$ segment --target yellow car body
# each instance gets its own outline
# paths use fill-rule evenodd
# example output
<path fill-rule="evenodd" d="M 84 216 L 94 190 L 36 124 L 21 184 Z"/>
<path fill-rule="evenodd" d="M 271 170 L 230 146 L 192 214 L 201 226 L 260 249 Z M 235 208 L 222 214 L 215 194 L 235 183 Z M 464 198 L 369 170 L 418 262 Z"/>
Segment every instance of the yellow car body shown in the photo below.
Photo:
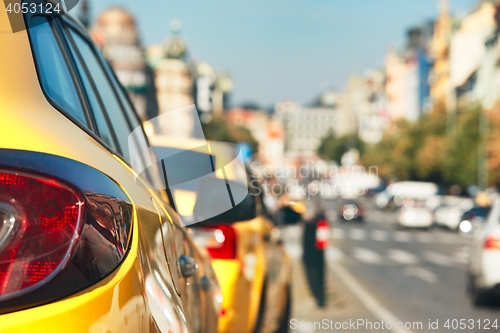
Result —
<path fill-rule="evenodd" d="M 195 246 L 186 230 L 179 225 L 176 212 L 169 206 L 167 194 L 150 189 L 146 180 L 136 175 L 125 158 L 108 146 L 98 134 L 60 111 L 48 99 L 40 83 L 40 64 L 36 64 L 27 29 L 12 34 L 3 1 L 0 11 L 0 173 L 59 179 L 62 174 L 69 175 L 63 183 L 69 185 L 86 184 L 87 172 L 105 181 L 94 185 L 95 190 L 112 184 L 131 208 L 130 226 L 126 251 L 118 264 L 94 282 L 73 290 L 71 284 L 79 283 L 77 279 L 70 281 L 61 279 L 60 275 L 68 269 L 71 258 L 52 279 L 48 278 L 34 285 L 35 289 L 8 298 L 0 291 L 0 333 L 51 332 L 93 333 L 182 332 L 215 332 L 218 322 L 220 291 L 206 251 Z M 183 276 L 178 263 L 179 256 L 189 256 L 198 263 L 198 271 L 190 276 Z M 70 17 L 54 19 L 50 24 L 60 38 L 63 30 L 53 28 L 70 25 L 83 36 L 87 34 Z M 92 242 L 90 234 L 94 236 L 94 247 L 99 241 L 104 246 L 110 246 L 98 231 L 97 227 L 84 224 L 88 231 L 86 240 Z M 92 204 L 110 204 L 97 192 L 81 194 L 87 198 L 93 197 L 96 202 L 84 202 L 88 210 Z M 48 293 L 44 295 L 37 294 L 37 302 L 29 295 L 44 290 Z M 91 254 L 96 261 L 99 257 L 99 251 Z M 42 205 L 45 199 L 43 195 L 37 199 Z M 77 87 L 83 89 L 79 81 L 73 81 Z M 79 271 L 72 276 L 83 276 Z M 88 104 L 83 107 L 90 113 Z M 51 291 L 59 296 L 51 297 Z M 110 75 L 108 80 L 117 80 Z"/>
<path fill-rule="evenodd" d="M 223 259 L 213 258 L 212 263 L 221 287 L 223 299 L 219 328 L 219 333 L 272 332 L 286 332 L 290 302 L 289 288 L 291 283 L 291 263 L 282 247 L 278 230 L 266 212 L 260 211 L 254 219 L 233 223 L 229 226 L 234 229 L 237 238 L 235 256 L 230 259 Z M 241 179 L 238 168 L 231 167 L 231 162 L 234 157 L 233 147 L 221 142 L 199 140 L 190 142 L 175 140 L 159 135 L 152 135 L 149 139 L 152 146 L 157 150 L 162 148 L 182 150 L 191 150 L 195 152 L 206 154 L 208 145 L 208 152 L 215 157 L 216 177 L 230 179 Z M 188 190 L 173 192 L 178 211 L 187 215 L 192 214 L 196 199 L 196 193 Z M 200 227 L 196 225 L 191 229 L 195 242 L 198 238 Z M 256 195 L 257 204 L 261 210 L 265 210 L 261 195 Z M 249 185 L 257 190 L 257 184 L 253 183 Z M 221 170 L 224 166 L 224 176 Z"/>

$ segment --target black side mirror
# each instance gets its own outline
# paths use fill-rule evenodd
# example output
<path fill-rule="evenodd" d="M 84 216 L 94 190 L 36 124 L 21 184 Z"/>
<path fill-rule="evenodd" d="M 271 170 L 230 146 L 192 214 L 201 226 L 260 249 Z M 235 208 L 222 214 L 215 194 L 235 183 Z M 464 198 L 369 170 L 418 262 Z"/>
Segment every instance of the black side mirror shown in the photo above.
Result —
<path fill-rule="evenodd" d="M 294 210 L 289 206 L 288 205 L 283 207 L 279 210 L 279 211 L 282 222 L 287 225 L 291 225 L 296 224 L 302 220 L 302 214 L 299 213 Z"/>
<path fill-rule="evenodd" d="M 233 223 L 250 220 L 256 217 L 257 211 L 255 197 L 246 184 L 234 181 L 215 178 L 205 179 L 200 183 L 197 200 L 194 209 L 194 217 L 203 224 L 210 224 Z"/>

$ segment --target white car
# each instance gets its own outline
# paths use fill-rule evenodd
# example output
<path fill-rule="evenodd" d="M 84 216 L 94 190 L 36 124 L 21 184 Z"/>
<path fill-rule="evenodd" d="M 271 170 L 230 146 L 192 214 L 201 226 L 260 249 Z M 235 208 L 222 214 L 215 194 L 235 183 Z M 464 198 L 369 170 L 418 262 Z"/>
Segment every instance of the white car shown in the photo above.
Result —
<path fill-rule="evenodd" d="M 470 198 L 459 198 L 449 196 L 451 197 L 444 197 L 444 205 L 439 207 L 435 211 L 435 221 L 436 225 L 442 226 L 452 230 L 458 230 L 461 222 L 461 218 L 463 214 L 474 206 L 474 201 Z"/>
<path fill-rule="evenodd" d="M 496 198 L 490 212 L 482 229 L 474 234 L 469 271 L 469 275 L 468 292 L 474 305 L 485 305 L 491 297 L 495 295 L 500 296 L 500 198 Z"/>
<path fill-rule="evenodd" d="M 411 205 L 409 206 L 404 206 L 400 211 L 398 216 L 397 221 L 399 227 L 414 228 L 428 228 L 432 227 L 433 223 L 433 217 L 432 212 L 428 209 L 424 207 L 417 205 Z"/>

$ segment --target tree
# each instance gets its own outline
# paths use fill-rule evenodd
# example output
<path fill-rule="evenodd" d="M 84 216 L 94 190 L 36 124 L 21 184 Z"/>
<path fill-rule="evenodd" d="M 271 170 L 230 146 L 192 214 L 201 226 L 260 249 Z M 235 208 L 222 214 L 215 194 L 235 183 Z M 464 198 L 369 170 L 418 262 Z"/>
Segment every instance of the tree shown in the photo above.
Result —
<path fill-rule="evenodd" d="M 362 159 L 366 166 L 377 166 L 381 177 L 396 177 L 402 180 L 413 180 L 428 181 L 450 185 L 457 184 L 464 187 L 478 182 L 478 157 L 480 145 L 483 139 L 479 131 L 479 122 L 481 111 L 478 107 L 470 107 L 457 111 L 457 128 L 454 134 L 447 134 L 447 114 L 438 110 L 430 114 L 425 115 L 416 123 L 401 122 L 397 124 L 396 129 L 385 134 L 381 142 L 369 148 Z M 491 138 L 489 151 L 490 159 L 490 170 L 500 163 L 500 153 L 494 152 L 492 148 L 496 141 L 500 144 L 500 132 L 497 139 Z M 500 183 L 500 173 L 496 179 Z M 497 128 L 498 124 L 491 127 Z"/>
<path fill-rule="evenodd" d="M 244 142 L 249 144 L 252 148 L 252 152 L 255 153 L 258 151 L 258 143 L 247 128 L 237 125 L 229 124 L 223 116 L 219 116 L 217 117 L 213 117 L 209 123 L 203 125 L 203 131 L 206 139 L 209 140 L 227 142 L 235 143 L 239 143 Z"/>
<path fill-rule="evenodd" d="M 445 136 L 430 135 L 425 140 L 424 144 L 418 151 L 416 161 L 417 167 L 416 174 L 419 179 L 435 182 L 442 182 L 443 174 L 442 166 L 445 158 L 447 141 Z"/>
<path fill-rule="evenodd" d="M 456 133 L 448 137 L 448 142 L 445 157 L 443 161 L 443 181 L 448 184 L 457 184 L 463 187 L 473 184 L 477 184 L 478 168 L 478 160 L 479 146 L 481 138 L 479 131 L 479 124 L 480 108 L 470 110 L 466 110 L 458 114 Z"/>
<path fill-rule="evenodd" d="M 339 163 L 343 155 L 352 148 L 357 148 L 361 155 L 364 151 L 365 146 L 364 142 L 359 139 L 357 133 L 350 134 L 337 138 L 334 135 L 333 131 L 329 131 L 327 135 L 321 139 L 320 144 L 317 150 L 319 155 L 326 159 L 333 160 Z"/>

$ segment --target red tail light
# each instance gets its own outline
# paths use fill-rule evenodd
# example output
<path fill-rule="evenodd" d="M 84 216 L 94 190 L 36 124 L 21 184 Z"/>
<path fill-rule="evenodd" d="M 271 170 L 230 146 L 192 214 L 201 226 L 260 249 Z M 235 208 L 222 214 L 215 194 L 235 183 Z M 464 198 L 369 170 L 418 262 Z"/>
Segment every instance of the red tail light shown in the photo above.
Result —
<path fill-rule="evenodd" d="M 500 250 L 500 236 L 498 235 L 489 235 L 486 240 L 485 245 L 485 249 L 496 250 Z"/>
<path fill-rule="evenodd" d="M 321 250 L 325 250 L 328 246 L 329 244 L 330 232 L 328 222 L 325 220 L 321 220 L 317 223 L 316 230 L 316 247 Z"/>
<path fill-rule="evenodd" d="M 229 225 L 219 225 L 217 226 L 212 226 L 193 229 L 193 239 L 201 246 L 207 249 L 213 259 L 236 259 L 236 245 L 237 239 L 235 229 Z"/>
<path fill-rule="evenodd" d="M 13 173 L 0 172 L 0 300 L 28 290 L 32 287 L 57 273 L 66 263 L 82 228 L 85 202 L 82 195 L 55 180 L 42 177 Z"/>

